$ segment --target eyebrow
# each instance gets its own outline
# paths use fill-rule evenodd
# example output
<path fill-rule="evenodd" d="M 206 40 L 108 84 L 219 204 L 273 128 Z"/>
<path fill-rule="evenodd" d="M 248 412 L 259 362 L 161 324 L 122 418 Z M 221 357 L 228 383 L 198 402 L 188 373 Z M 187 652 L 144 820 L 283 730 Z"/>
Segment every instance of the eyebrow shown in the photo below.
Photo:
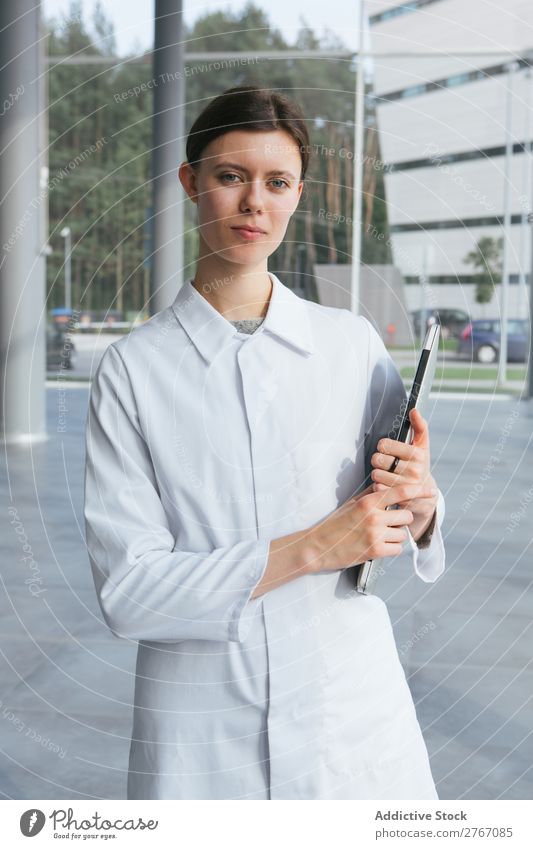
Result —
<path fill-rule="evenodd" d="M 227 160 L 223 162 L 219 163 L 214 168 L 228 167 L 243 171 L 248 174 L 248 170 L 243 166 L 237 163 L 228 162 Z M 298 178 L 289 171 L 285 170 L 272 170 L 267 172 L 267 176 L 281 176 L 285 175 L 295 180 Z"/>

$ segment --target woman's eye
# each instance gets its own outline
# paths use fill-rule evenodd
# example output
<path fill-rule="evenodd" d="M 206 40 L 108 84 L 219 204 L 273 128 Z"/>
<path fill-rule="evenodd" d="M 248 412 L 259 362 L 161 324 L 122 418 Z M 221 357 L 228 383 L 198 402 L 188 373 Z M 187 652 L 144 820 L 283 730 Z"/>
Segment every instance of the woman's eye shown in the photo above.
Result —
<path fill-rule="evenodd" d="M 225 173 L 220 175 L 220 179 L 230 184 L 235 184 L 236 181 L 240 179 L 238 175 L 231 173 Z M 271 183 L 276 184 L 273 188 L 280 189 L 284 187 L 288 187 L 288 183 L 284 180 L 280 178 L 276 178 L 271 181 Z M 234 177 L 236 179 L 230 179 Z"/>

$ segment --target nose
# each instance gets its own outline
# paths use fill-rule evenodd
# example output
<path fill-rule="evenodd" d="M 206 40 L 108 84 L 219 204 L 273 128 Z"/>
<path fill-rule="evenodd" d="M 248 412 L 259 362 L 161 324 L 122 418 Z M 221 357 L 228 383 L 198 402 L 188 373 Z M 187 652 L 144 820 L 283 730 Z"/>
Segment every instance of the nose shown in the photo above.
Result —
<path fill-rule="evenodd" d="M 264 207 L 263 186 L 262 182 L 259 180 L 248 180 L 243 185 L 243 191 L 240 203 L 240 208 L 242 212 L 251 212 L 256 213 L 261 211 Z"/>

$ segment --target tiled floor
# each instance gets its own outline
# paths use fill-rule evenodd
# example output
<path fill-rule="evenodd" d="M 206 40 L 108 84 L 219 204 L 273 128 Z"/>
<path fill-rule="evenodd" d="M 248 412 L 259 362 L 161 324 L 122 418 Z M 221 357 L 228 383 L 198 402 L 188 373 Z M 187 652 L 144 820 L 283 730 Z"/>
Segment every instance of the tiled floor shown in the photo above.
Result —
<path fill-rule="evenodd" d="M 533 502 L 513 532 L 508 530 L 513 514 L 520 512 L 523 495 L 533 485 L 532 420 L 523 401 L 452 401 L 443 396 L 432 407 L 431 426 L 434 473 L 446 500 L 444 535 L 446 550 L 446 571 L 435 584 L 425 584 L 411 574 L 407 563 L 390 565 L 378 591 L 387 601 L 399 649 L 427 745 L 439 796 L 444 799 L 531 799 L 533 790 L 533 702 L 532 605 L 533 549 L 532 543 Z"/>
<path fill-rule="evenodd" d="M 445 537 L 448 569 L 434 585 L 416 578 L 405 555 L 389 562 L 376 590 L 388 603 L 399 650 L 426 740 L 439 796 L 444 799 L 533 798 L 533 701 L 531 551 L 533 498 L 512 532 L 509 525 L 533 483 L 531 439 L 533 420 L 524 413 L 525 406 L 515 401 L 460 401 L 443 398 L 433 405 L 431 416 L 433 471 L 446 499 Z M 57 434 L 57 390 L 48 389 L 50 441 L 30 448 L 10 448 L 1 460 L 7 474 L 3 474 L 4 523 L 0 546 L 2 584 L 0 588 L 0 795 L 8 799 L 125 798 L 135 665 L 136 644 L 114 638 L 101 619 L 83 542 L 83 432 L 88 390 L 67 389 L 67 430 Z M 25 533 L 34 561 L 32 568 L 23 559 L 21 532 Z M 26 578 L 39 577 L 38 594 L 32 595 Z"/>

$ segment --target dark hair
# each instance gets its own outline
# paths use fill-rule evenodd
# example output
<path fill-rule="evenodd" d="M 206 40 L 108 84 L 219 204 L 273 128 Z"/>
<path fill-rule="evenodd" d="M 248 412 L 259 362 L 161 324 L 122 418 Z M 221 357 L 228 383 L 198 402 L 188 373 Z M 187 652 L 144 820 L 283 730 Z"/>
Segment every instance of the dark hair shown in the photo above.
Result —
<path fill-rule="evenodd" d="M 304 116 L 297 104 L 279 92 L 269 89 L 261 89 L 251 85 L 229 88 L 209 102 L 194 122 L 189 132 L 186 145 L 187 161 L 193 166 L 199 163 L 202 152 L 209 143 L 218 137 L 236 129 L 253 131 L 262 130 L 269 131 L 281 129 L 292 135 L 298 146 L 301 158 L 301 181 L 305 178 L 309 162 L 309 138 Z"/>

